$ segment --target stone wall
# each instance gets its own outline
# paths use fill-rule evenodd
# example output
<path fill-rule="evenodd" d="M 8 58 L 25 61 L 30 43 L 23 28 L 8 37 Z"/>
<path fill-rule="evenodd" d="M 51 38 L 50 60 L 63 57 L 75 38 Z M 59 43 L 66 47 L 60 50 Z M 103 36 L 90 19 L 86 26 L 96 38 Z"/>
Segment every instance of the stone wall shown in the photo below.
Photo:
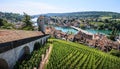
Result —
<path fill-rule="evenodd" d="M 18 60 L 24 53 L 25 52 L 31 53 L 33 50 L 35 43 L 38 42 L 42 44 L 44 44 L 47 40 L 49 36 L 48 34 L 47 36 L 45 36 L 33 41 L 31 41 L 28 43 L 26 43 L 22 45 L 12 48 L 11 47 L 8 51 L 8 49 L 5 51 L 1 53 L 0 54 L 0 63 L 1 61 L 1 60 L 5 60 L 7 64 L 7 65 L 3 65 L 3 66 L 7 66 L 8 65 L 8 68 L 12 69 L 16 62 L 17 60 L 18 62 Z M 28 50 L 26 50 L 27 47 Z M 3 62 L 3 64 L 4 64 L 4 63 Z"/>

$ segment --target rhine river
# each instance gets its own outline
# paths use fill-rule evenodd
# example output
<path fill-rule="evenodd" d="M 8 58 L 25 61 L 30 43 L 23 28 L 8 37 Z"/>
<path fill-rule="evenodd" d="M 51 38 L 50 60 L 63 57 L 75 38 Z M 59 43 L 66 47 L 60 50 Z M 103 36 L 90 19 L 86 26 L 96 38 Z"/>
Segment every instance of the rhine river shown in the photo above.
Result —
<path fill-rule="evenodd" d="M 70 27 L 61 27 L 55 26 L 54 25 L 55 29 L 60 30 L 63 32 L 75 34 L 79 33 L 78 32 L 78 31 Z M 101 30 L 89 29 L 83 29 L 86 31 L 94 34 L 98 33 L 107 34 L 107 35 L 112 31 L 106 30 Z M 35 18 L 31 20 L 33 21 L 35 25 L 37 25 L 36 21 L 37 23 L 37 18 Z"/>
<path fill-rule="evenodd" d="M 73 32 L 71 33 L 76 34 L 78 31 L 70 27 L 61 27 L 55 26 L 54 25 L 55 29 L 60 30 L 67 33 L 67 32 L 69 33 Z M 98 33 L 107 34 L 107 35 L 112 31 L 106 30 L 101 30 L 89 29 L 83 29 L 86 31 L 94 34 Z"/>

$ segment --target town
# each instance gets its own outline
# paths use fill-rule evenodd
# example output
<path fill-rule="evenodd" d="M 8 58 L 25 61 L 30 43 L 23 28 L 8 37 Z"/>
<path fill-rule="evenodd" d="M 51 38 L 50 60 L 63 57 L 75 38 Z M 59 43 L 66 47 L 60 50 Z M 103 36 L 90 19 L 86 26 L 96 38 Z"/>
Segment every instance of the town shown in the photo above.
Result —
<path fill-rule="evenodd" d="M 0 3 L 0 57 L 0 69 L 120 69 L 120 11 L 118 6 L 120 6 L 120 1 L 116 0 L 108 0 L 110 1 L 102 0 L 62 0 L 64 1 L 56 0 L 32 0 L 26 1 L 28 0 L 1 0 Z"/>
<path fill-rule="evenodd" d="M 60 20 L 59 17 L 55 17 L 59 19 L 55 19 L 51 18 L 51 19 L 47 17 L 48 18 L 45 18 L 49 20 L 45 20 L 49 22 L 45 22 L 46 24 L 54 26 L 54 25 L 59 26 L 66 27 L 70 27 L 79 31 L 78 32 L 77 34 L 71 34 L 63 32 L 59 30 L 57 30 L 53 27 L 49 26 L 50 27 L 46 27 L 46 32 L 50 34 L 54 37 L 59 39 L 63 39 L 76 42 L 88 45 L 89 46 L 100 49 L 101 50 L 107 52 L 112 50 L 113 49 L 120 50 L 120 37 L 118 34 L 115 38 L 115 41 L 112 40 L 107 37 L 109 36 L 101 33 L 99 33 L 93 34 L 87 31 L 83 30 L 79 27 L 81 25 L 81 21 L 77 21 L 80 19 L 75 19 L 74 21 L 72 18 L 69 20 L 67 18 L 67 20 L 63 20 L 66 18 L 63 17 L 62 19 L 62 16 Z M 89 28 L 92 26 L 87 26 L 89 25 L 85 22 L 87 21 L 85 19 L 84 21 L 86 25 L 86 26 L 84 27 Z M 73 20 L 73 21 L 71 22 L 70 20 L 71 20 Z M 82 24 L 84 24 L 83 22 Z"/>

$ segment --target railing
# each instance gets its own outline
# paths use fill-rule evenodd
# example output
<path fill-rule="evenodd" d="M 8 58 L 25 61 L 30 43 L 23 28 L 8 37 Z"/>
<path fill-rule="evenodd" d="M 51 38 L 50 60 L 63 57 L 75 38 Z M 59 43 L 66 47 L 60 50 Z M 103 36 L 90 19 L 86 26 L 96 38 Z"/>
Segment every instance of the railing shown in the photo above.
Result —
<path fill-rule="evenodd" d="M 36 40 L 45 36 L 48 36 L 48 34 L 45 34 L 45 35 L 33 37 L 22 39 L 9 42 L 4 43 L 0 43 L 0 53 L 4 52 L 17 47 L 30 42 Z"/>

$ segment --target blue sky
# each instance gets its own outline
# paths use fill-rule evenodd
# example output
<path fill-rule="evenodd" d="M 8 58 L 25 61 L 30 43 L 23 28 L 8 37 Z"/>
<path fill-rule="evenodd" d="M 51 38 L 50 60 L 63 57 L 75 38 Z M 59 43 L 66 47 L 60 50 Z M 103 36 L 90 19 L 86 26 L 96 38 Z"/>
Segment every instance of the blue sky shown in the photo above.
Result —
<path fill-rule="evenodd" d="M 20 13 L 21 15 L 24 11 L 25 12 L 30 15 L 38 14 L 51 13 L 57 13 L 72 12 L 87 11 L 106 11 L 119 12 L 120 14 L 120 0 L 0 0 L 0 11 L 7 12 Z"/>

